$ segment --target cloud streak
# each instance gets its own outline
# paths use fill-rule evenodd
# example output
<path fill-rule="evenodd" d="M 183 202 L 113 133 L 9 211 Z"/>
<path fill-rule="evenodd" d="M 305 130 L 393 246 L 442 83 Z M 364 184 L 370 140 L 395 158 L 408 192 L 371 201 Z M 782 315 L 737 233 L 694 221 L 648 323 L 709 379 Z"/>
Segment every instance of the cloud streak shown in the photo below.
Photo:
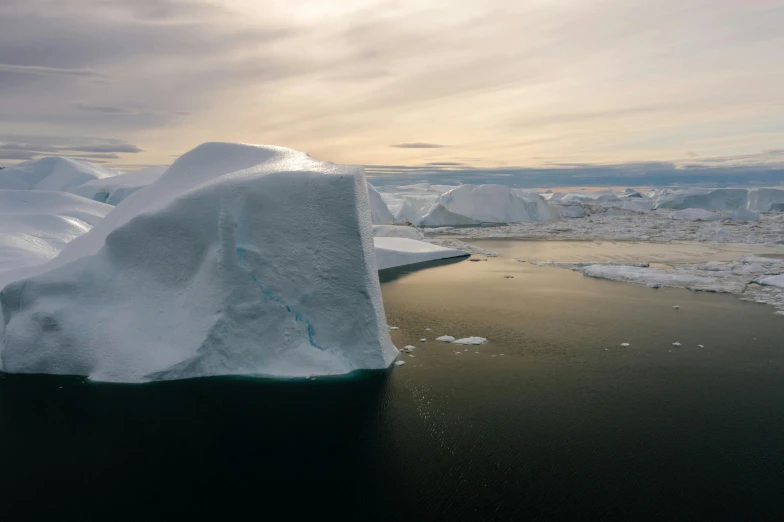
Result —
<path fill-rule="evenodd" d="M 0 72 L 38 75 L 71 76 L 97 78 L 102 78 L 106 76 L 95 71 L 84 69 L 77 69 L 53 67 L 29 65 L 17 65 L 0 63 Z"/>

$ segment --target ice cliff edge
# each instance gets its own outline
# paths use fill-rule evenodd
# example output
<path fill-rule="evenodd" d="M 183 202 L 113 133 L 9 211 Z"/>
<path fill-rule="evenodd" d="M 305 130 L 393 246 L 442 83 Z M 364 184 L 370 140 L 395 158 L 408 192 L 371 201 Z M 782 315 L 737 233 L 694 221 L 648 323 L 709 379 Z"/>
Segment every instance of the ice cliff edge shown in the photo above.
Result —
<path fill-rule="evenodd" d="M 85 375 L 100 381 L 138 382 L 218 375 L 253 374 L 287 377 L 334 374 L 388 367 L 397 355 L 386 326 L 377 272 L 367 186 L 362 169 L 316 161 L 305 154 L 285 148 L 224 143 L 206 143 L 181 156 L 158 180 L 131 195 L 87 233 L 74 240 L 36 275 L 8 284 L 0 295 L 4 325 L 0 362 L 5 372 Z"/>

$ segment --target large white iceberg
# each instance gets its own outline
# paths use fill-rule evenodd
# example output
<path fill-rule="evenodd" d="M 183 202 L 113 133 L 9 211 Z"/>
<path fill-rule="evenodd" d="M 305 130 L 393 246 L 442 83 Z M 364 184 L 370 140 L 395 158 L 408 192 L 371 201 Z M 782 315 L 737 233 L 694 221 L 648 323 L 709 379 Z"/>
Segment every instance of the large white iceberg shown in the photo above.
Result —
<path fill-rule="evenodd" d="M 68 191 L 89 181 L 115 176 L 119 173 L 88 162 L 57 156 L 22 162 L 15 166 L 0 170 L 0 189 L 33 190 Z"/>
<path fill-rule="evenodd" d="M 374 251 L 367 186 L 361 169 L 316 161 L 303 153 L 284 148 L 208 142 L 180 157 L 158 180 L 131 195 L 87 233 L 71 241 L 60 254 L 36 275 L 7 285 L 0 295 L 5 325 L 0 362 L 6 372 L 86 375 L 96 380 L 134 382 L 233 374 L 254 374 L 293 377 L 388 367 L 397 355 L 386 326 Z"/>

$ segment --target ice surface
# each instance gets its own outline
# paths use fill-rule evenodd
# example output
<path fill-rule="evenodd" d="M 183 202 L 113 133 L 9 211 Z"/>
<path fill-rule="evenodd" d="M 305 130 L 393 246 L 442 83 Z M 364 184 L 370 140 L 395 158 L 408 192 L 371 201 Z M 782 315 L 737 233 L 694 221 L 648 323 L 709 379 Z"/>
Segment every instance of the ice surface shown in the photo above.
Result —
<path fill-rule="evenodd" d="M 305 154 L 284 148 L 208 142 L 183 155 L 156 181 L 132 194 L 87 233 L 68 243 L 62 253 L 33 276 L 6 286 L 0 296 L 5 325 L 1 362 L 6 372 L 86 375 L 96 380 L 135 382 L 233 374 L 258 374 L 289 377 L 345 373 L 362 368 L 387 368 L 398 354 L 389 337 L 377 275 L 367 186 L 361 169 L 315 161 Z"/>
<path fill-rule="evenodd" d="M 87 232 L 105 216 L 114 207 L 63 192 L 32 190 L 0 190 L 0 287 L 30 270 L 37 265 L 45 263 L 52 259 L 73 239 Z"/>
<path fill-rule="evenodd" d="M 155 181 L 167 170 L 169 166 L 155 166 L 104 178 L 92 180 L 69 190 L 73 193 L 94 200 L 112 205 L 117 205 L 131 194 Z"/>
<path fill-rule="evenodd" d="M 470 253 L 460 250 L 448 248 L 408 238 L 398 237 L 374 237 L 374 243 L 378 269 L 384 269 L 430 261 L 459 257 L 467 257 Z"/>
<path fill-rule="evenodd" d="M 89 181 L 115 176 L 119 173 L 88 162 L 64 157 L 54 156 L 19 163 L 18 165 L 0 170 L 0 189 L 68 191 Z"/>

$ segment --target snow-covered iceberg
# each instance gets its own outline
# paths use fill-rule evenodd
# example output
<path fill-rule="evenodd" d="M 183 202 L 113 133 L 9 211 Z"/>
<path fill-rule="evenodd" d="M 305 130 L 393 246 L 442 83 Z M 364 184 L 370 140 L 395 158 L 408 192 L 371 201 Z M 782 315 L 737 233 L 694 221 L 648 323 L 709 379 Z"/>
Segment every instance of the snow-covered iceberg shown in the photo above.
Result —
<path fill-rule="evenodd" d="M 375 257 L 368 193 L 362 169 L 319 162 L 302 153 L 284 148 L 208 142 L 180 157 L 158 180 L 131 195 L 87 233 L 71 241 L 60 254 L 35 275 L 7 285 L 0 295 L 5 326 L 0 361 L 5 372 L 88 375 L 94 380 L 135 382 L 233 374 L 256 374 L 291 377 L 346 373 L 357 369 L 387 368 L 397 355 L 386 326 Z"/>
<path fill-rule="evenodd" d="M 375 237 L 374 242 L 378 268 L 383 269 L 398 267 L 431 261 L 469 256 L 468 252 L 456 249 L 449 248 L 413 239 L 401 237 Z"/>
<path fill-rule="evenodd" d="M 150 167 L 109 177 L 92 180 L 69 190 L 73 193 L 97 201 L 113 205 L 117 205 L 134 192 L 154 182 L 167 170 L 169 166 L 159 166 L 157 167 Z"/>
<path fill-rule="evenodd" d="M 90 181 L 115 176 L 118 172 L 87 162 L 64 157 L 54 156 L 19 163 L 18 165 L 0 170 L 0 189 L 33 190 L 68 191 Z"/>

